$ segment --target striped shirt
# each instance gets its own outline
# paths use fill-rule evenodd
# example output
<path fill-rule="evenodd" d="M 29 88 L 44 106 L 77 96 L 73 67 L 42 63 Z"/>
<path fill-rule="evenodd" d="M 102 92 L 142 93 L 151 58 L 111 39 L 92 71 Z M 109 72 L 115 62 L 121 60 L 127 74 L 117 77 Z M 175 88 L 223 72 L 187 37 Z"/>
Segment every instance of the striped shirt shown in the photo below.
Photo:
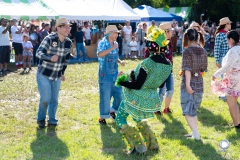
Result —
<path fill-rule="evenodd" d="M 219 32 L 216 36 L 215 40 L 214 53 L 216 59 L 216 63 L 219 64 L 221 64 L 222 58 L 225 57 L 226 54 L 230 48 L 229 47 L 227 42 L 227 38 L 225 33 Z"/>
<path fill-rule="evenodd" d="M 50 34 L 44 38 L 38 49 L 36 53 L 36 58 L 37 56 L 40 60 L 40 64 L 38 66 L 38 72 L 47 77 L 51 80 L 55 80 L 55 81 L 63 75 L 67 67 L 69 61 L 70 55 L 70 51 L 72 46 L 72 42 L 67 36 L 63 42 L 61 42 L 59 38 L 57 33 L 53 33 L 55 34 Z M 51 60 L 52 56 L 56 55 L 57 54 L 58 55 L 58 59 L 56 62 L 52 62 Z"/>
<path fill-rule="evenodd" d="M 182 60 L 182 71 L 186 72 L 185 71 L 187 70 L 191 72 L 191 74 L 190 85 L 195 93 L 203 93 L 203 79 L 200 73 L 208 69 L 207 68 L 208 64 L 207 53 L 202 47 L 198 46 L 190 46 L 183 51 Z M 186 89 L 186 81 L 185 74 L 183 74 L 182 77 L 181 89 Z"/>

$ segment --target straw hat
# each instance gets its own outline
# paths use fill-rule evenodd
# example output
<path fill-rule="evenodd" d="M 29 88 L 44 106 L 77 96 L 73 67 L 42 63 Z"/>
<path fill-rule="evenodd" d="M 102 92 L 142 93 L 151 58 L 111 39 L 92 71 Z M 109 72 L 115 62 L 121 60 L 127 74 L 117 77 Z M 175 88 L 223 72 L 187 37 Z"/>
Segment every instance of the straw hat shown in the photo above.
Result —
<path fill-rule="evenodd" d="M 106 27 L 106 34 L 112 33 L 113 32 L 117 32 L 117 33 L 121 32 L 117 29 L 116 25 L 110 25 Z"/>
<path fill-rule="evenodd" d="M 56 24 L 55 27 L 57 27 L 61 25 L 69 25 L 70 26 L 71 25 L 67 20 L 66 18 L 60 18 L 56 20 Z"/>
<path fill-rule="evenodd" d="M 166 23 L 161 23 L 159 27 L 160 29 L 165 30 L 173 30 L 173 29 L 170 22 L 164 22 Z"/>
<path fill-rule="evenodd" d="M 200 27 L 200 25 L 196 22 L 192 22 L 190 26 L 190 28 L 196 27 Z"/>
<path fill-rule="evenodd" d="M 229 19 L 228 17 L 223 17 L 225 18 L 220 19 L 220 21 L 219 25 L 224 25 L 228 23 L 232 23 Z"/>

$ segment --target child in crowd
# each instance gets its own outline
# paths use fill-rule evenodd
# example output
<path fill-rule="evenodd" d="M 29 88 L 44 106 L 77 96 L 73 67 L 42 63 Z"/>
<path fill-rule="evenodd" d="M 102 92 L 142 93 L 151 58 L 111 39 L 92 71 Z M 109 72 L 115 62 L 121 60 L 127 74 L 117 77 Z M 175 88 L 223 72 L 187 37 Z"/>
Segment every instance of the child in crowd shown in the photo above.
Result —
<path fill-rule="evenodd" d="M 23 50 L 23 59 L 24 57 L 23 62 L 24 72 L 26 69 L 26 60 L 28 61 L 29 71 L 32 70 L 31 67 L 31 57 L 33 56 L 32 52 L 33 54 L 33 48 L 32 44 L 29 40 L 29 37 L 26 33 L 23 37 L 23 44 L 22 42 Z"/>
<path fill-rule="evenodd" d="M 137 45 L 138 45 L 136 40 L 135 39 L 134 35 L 133 37 L 132 35 L 132 39 L 129 45 L 130 45 L 131 53 L 131 58 L 137 58 L 136 54 L 137 52 Z"/>
<path fill-rule="evenodd" d="M 192 131 L 192 133 L 185 135 L 188 138 L 197 139 L 195 140 L 200 140 L 200 134 L 198 130 L 197 113 L 197 109 L 199 108 L 202 101 L 203 91 L 203 74 L 207 69 L 208 63 L 206 50 L 203 48 L 204 44 L 204 39 L 202 34 L 200 33 L 195 29 L 187 29 L 184 35 L 183 46 L 184 44 L 185 50 L 183 51 L 182 60 L 182 69 L 181 76 L 182 74 L 181 91 L 181 95 L 180 95 L 182 111 L 183 116 L 185 116 L 187 122 Z M 199 42 L 198 44 L 198 40 L 199 38 Z"/>

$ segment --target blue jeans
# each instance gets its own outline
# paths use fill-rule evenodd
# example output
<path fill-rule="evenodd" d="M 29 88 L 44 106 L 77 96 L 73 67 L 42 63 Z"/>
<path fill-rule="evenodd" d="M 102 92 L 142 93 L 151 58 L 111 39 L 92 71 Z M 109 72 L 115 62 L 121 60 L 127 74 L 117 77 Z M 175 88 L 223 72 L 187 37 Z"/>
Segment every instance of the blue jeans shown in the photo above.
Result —
<path fill-rule="evenodd" d="M 160 88 L 159 89 L 159 95 L 161 102 L 163 101 L 163 97 L 166 91 L 166 97 L 171 98 L 172 98 L 174 91 L 174 80 L 172 72 L 167 79 L 165 84 L 164 87 Z"/>
<path fill-rule="evenodd" d="M 84 60 L 86 60 L 86 53 L 85 48 L 83 43 L 76 43 L 77 57 L 79 60 L 80 58 L 80 51 L 82 51 L 83 59 Z"/>
<path fill-rule="evenodd" d="M 36 74 L 37 79 L 38 91 L 39 89 L 40 97 L 39 108 L 37 117 L 37 121 L 40 121 L 45 120 L 46 116 L 47 108 L 48 110 L 48 117 L 49 115 L 48 123 L 51 124 L 57 124 L 58 120 L 56 118 L 56 113 L 58 105 L 58 98 L 60 87 L 61 82 L 61 78 L 60 77 L 57 81 L 51 80 L 49 80 L 48 77 L 44 76 L 40 73 L 37 70 L 37 76 Z"/>
<path fill-rule="evenodd" d="M 36 57 L 36 52 L 39 47 L 39 46 L 37 43 L 33 48 L 33 61 L 34 65 L 38 65 L 39 61 L 39 58 Z"/>
<path fill-rule="evenodd" d="M 115 85 L 115 81 L 111 81 L 113 82 L 99 83 L 100 99 L 99 107 L 100 113 L 100 118 L 110 118 L 110 111 L 113 112 L 117 112 L 122 99 L 121 95 L 122 91 L 122 87 L 116 87 Z M 112 107 L 110 109 L 110 103 L 112 96 L 114 99 L 112 103 Z"/>

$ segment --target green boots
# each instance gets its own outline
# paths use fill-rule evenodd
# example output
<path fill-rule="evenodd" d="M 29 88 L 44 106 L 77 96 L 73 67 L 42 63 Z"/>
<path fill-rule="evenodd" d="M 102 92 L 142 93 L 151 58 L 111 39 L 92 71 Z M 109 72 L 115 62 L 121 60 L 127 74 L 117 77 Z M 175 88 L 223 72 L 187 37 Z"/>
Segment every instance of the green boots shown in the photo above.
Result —
<path fill-rule="evenodd" d="M 135 128 L 130 126 L 126 124 L 122 126 L 121 133 L 122 133 L 124 138 L 127 140 L 128 144 L 127 154 L 130 154 L 134 152 L 135 150 L 138 153 L 142 154 L 146 152 L 147 150 L 146 146 L 145 146 L 139 133 Z"/>
<path fill-rule="evenodd" d="M 137 126 L 142 135 L 144 139 L 144 142 L 148 150 L 155 150 L 159 149 L 159 146 L 156 138 L 155 133 L 154 134 L 148 125 L 146 121 L 142 121 L 138 123 Z"/>
<path fill-rule="evenodd" d="M 127 154 L 130 154 L 134 152 L 135 151 L 138 153 L 142 154 L 148 150 L 158 150 L 159 148 L 159 146 L 155 135 L 150 128 L 147 123 L 147 122 L 138 122 L 137 126 L 139 130 L 135 129 L 135 128 L 128 125 L 123 125 L 121 132 L 123 134 L 123 138 L 124 138 L 127 140 L 128 144 Z M 139 132 L 141 132 L 142 136 L 142 137 L 140 136 Z M 142 139 L 143 136 L 144 140 L 144 142 Z"/>

